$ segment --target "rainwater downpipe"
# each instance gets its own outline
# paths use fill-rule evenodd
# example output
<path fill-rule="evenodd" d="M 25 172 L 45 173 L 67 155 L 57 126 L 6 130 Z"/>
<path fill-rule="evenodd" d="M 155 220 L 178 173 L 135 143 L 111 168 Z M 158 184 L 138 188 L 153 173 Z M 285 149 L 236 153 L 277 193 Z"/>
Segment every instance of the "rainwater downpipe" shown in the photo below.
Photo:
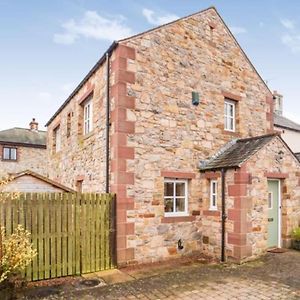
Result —
<path fill-rule="evenodd" d="M 222 197 L 222 210 L 221 215 L 222 213 L 221 220 L 222 224 L 221 235 L 221 262 L 225 262 L 226 260 L 226 256 L 225 252 L 226 248 L 225 236 L 226 230 L 226 221 L 227 217 L 226 212 L 226 195 L 225 188 L 226 174 L 226 170 L 227 169 L 223 168 L 221 170 L 221 179 Z"/>
<path fill-rule="evenodd" d="M 106 193 L 109 193 L 109 171 L 110 173 L 109 166 L 109 158 L 110 160 L 109 151 L 109 147 L 110 139 L 109 141 L 110 121 L 110 89 L 109 91 L 110 85 L 110 79 L 109 81 L 110 73 L 110 63 L 109 54 L 107 51 L 106 56 L 106 68 L 107 66 L 106 73 L 106 187 L 105 189 Z"/>

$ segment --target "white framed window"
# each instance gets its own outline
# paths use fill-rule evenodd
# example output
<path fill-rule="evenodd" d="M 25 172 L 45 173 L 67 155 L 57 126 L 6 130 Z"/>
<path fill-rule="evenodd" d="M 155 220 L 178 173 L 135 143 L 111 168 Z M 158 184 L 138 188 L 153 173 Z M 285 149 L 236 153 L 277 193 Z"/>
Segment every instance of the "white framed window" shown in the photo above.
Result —
<path fill-rule="evenodd" d="M 188 214 L 188 180 L 170 179 L 165 178 L 164 183 L 164 200 L 165 212 L 165 216 L 187 216 Z"/>
<path fill-rule="evenodd" d="M 217 210 L 217 200 L 218 194 L 217 190 L 218 188 L 218 184 L 217 180 L 211 180 L 210 183 L 210 210 Z"/>
<path fill-rule="evenodd" d="M 53 133 L 54 137 L 54 142 L 53 146 L 54 150 L 55 153 L 59 152 L 61 149 L 61 137 L 60 126 L 58 126 L 54 129 Z"/>
<path fill-rule="evenodd" d="M 231 100 L 225 99 L 224 106 L 224 128 L 225 130 L 235 132 L 235 127 L 236 120 L 235 116 L 236 112 L 236 102 Z"/>
<path fill-rule="evenodd" d="M 268 194 L 268 209 L 273 209 L 273 194 L 274 193 L 270 192 Z"/>
<path fill-rule="evenodd" d="M 12 147 L 3 147 L 2 159 L 5 160 L 16 161 L 17 159 L 17 149 Z"/>
<path fill-rule="evenodd" d="M 89 134 L 92 130 L 93 120 L 92 116 L 93 114 L 92 99 L 91 99 L 86 102 L 85 103 L 83 107 L 84 113 L 84 133 L 83 131 L 84 135 L 85 135 Z"/>

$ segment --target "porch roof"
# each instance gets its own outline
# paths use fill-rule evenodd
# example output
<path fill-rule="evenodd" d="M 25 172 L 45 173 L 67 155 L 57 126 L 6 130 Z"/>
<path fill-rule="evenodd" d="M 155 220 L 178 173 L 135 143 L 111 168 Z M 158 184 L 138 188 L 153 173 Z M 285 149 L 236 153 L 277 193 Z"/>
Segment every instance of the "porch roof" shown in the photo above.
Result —
<path fill-rule="evenodd" d="M 243 139 L 233 140 L 220 150 L 210 159 L 201 163 L 200 167 L 200 171 L 218 170 L 223 169 L 236 168 L 241 167 L 242 164 L 258 151 L 262 148 L 268 143 L 276 136 L 279 134 L 270 134 L 266 135 Z"/>

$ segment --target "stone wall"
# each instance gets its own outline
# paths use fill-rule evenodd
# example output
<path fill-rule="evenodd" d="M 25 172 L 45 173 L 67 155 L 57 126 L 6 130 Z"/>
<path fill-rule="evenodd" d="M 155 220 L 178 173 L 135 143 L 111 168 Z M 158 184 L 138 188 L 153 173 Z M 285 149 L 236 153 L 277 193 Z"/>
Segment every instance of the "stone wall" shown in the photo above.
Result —
<path fill-rule="evenodd" d="M 209 179 L 198 172 L 198 161 L 208 159 L 233 138 L 262 135 L 273 130 L 272 95 L 245 56 L 214 9 L 206 11 L 120 42 L 111 59 L 111 152 L 111 190 L 117 193 L 117 220 L 118 224 L 117 253 L 119 262 L 150 262 L 202 251 L 219 256 L 221 227 L 220 218 L 220 196 L 217 213 L 208 210 Z M 89 79 L 49 126 L 48 135 L 50 162 L 50 177 L 69 187 L 75 188 L 76 180 L 83 180 L 83 191 L 104 191 L 105 175 L 105 65 L 102 65 Z M 188 217 L 164 217 L 164 178 L 180 178 L 188 180 Z M 86 137 L 81 135 L 82 121 L 81 102 L 93 91 L 94 106 L 94 131 Z M 236 132 L 224 131 L 224 98 L 236 101 L 237 113 Z M 60 124 L 62 136 L 62 150 L 58 153 L 53 153 L 53 130 Z M 228 235 L 226 239 L 233 241 L 234 226 L 238 226 L 231 218 L 227 223 Z M 237 208 L 239 204 L 228 189 L 228 209 Z M 228 171 L 227 178 L 229 184 L 236 185 L 235 171 Z M 200 105 L 192 105 L 192 91 L 200 94 Z M 72 115 L 70 137 L 66 136 L 68 113 Z M 227 253 L 234 256 L 234 243 L 229 243 Z M 178 249 L 177 244 L 180 238 L 183 243 L 183 249 Z M 238 234 L 245 234 L 243 227 Z"/>
<path fill-rule="evenodd" d="M 267 179 L 277 178 L 281 179 L 282 195 L 282 207 L 281 211 L 282 217 L 282 246 L 290 247 L 291 230 L 300 225 L 300 187 L 299 183 L 300 169 L 299 163 L 279 138 L 272 140 L 269 144 L 257 153 L 247 164 L 247 172 L 252 173 L 252 183 L 249 196 L 252 203 L 251 212 L 248 216 L 248 220 L 251 225 L 250 229 L 247 235 L 248 244 L 252 246 L 252 254 L 257 255 L 261 253 L 266 249 L 267 241 L 267 233 L 268 219 L 267 202 L 268 192 Z"/>
<path fill-rule="evenodd" d="M 227 142 L 234 138 L 260 135 L 272 131 L 272 99 L 270 93 L 220 19 L 214 9 L 199 14 L 121 42 L 136 51 L 135 59 L 128 62 L 127 69 L 135 74 L 135 82 L 126 84 L 127 94 L 136 99 L 134 108 L 127 110 L 127 116 L 135 121 L 135 132 L 127 135 L 129 145 L 134 148 L 134 161 L 126 163 L 126 171 L 134 175 L 134 183 L 126 192 L 134 197 L 134 209 L 127 211 L 127 217 L 135 226 L 135 235 L 126 240 L 135 250 L 134 255 L 136 260 L 145 262 L 163 259 L 197 250 L 202 250 L 202 229 L 214 227 L 213 231 L 209 234 L 215 246 L 211 242 L 204 247 L 208 251 L 219 252 L 220 215 L 207 216 L 211 212 L 202 212 L 203 206 L 202 200 L 206 197 L 208 183 L 202 181 L 198 169 L 198 161 L 208 159 Z M 179 218 L 165 223 L 163 199 L 163 179 L 168 172 L 191 173 L 195 176 L 189 179 L 189 219 L 184 221 Z M 224 97 L 235 99 L 237 107 L 237 133 L 224 132 Z M 197 106 L 192 105 L 192 91 L 199 92 L 201 103 Z M 182 252 L 177 249 L 177 243 L 179 236 L 188 245 Z M 193 216 L 193 211 L 200 212 L 200 215 Z"/>
<path fill-rule="evenodd" d="M 47 150 L 42 148 L 24 147 L 20 146 L 16 146 L 17 150 L 17 161 L 3 161 L 1 156 L 3 152 L 2 147 L 3 145 L 0 145 L 0 177 L 5 176 L 10 173 L 16 173 L 21 172 L 27 170 L 31 170 L 37 173 L 42 175 L 47 176 L 48 172 L 47 165 Z"/>
<path fill-rule="evenodd" d="M 94 73 L 73 98 L 55 118 L 48 127 L 48 140 L 49 170 L 50 178 L 59 182 L 71 188 L 76 189 L 77 181 L 82 181 L 82 188 L 83 192 L 105 192 L 105 149 L 106 99 L 106 66 L 104 64 Z M 82 102 L 88 98 L 93 93 L 93 131 L 84 137 L 83 133 L 83 111 Z M 60 125 L 61 141 L 61 150 L 57 154 L 54 149 L 54 136 L 53 132 L 56 127 Z M 68 121 L 70 128 L 70 134 L 67 133 Z"/>

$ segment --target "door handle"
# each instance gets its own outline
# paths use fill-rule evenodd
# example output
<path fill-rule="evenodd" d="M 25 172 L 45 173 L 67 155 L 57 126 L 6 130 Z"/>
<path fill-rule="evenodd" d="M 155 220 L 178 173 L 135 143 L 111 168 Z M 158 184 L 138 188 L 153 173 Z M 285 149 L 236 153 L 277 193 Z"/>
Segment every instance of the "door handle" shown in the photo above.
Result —
<path fill-rule="evenodd" d="M 268 218 L 268 222 L 273 222 L 274 220 L 274 218 Z"/>

